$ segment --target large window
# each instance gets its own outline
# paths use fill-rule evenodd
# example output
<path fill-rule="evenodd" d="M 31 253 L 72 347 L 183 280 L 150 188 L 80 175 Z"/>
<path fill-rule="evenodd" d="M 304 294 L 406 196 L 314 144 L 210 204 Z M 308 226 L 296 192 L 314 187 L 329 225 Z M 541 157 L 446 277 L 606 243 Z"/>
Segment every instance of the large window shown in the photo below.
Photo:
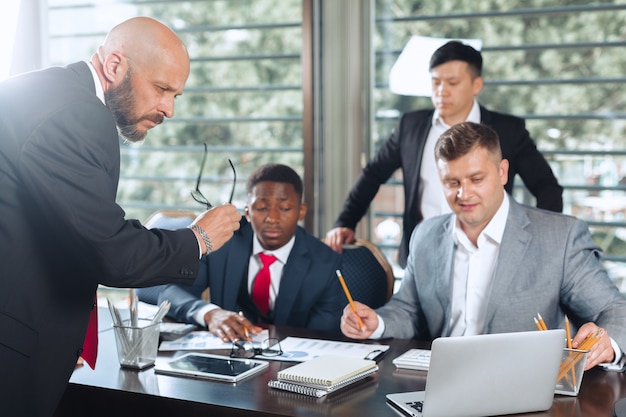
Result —
<path fill-rule="evenodd" d="M 17 21 L 20 4 L 20 0 L 14 0 L 6 4 L 3 5 L 3 12 L 0 16 L 0 36 L 3 40 L 0 44 L 0 81 L 8 77 L 10 73 L 11 61 L 13 53 L 14 42 L 15 38 Z"/>
<path fill-rule="evenodd" d="M 203 193 L 214 205 L 227 201 L 232 181 L 232 172 L 227 158 L 232 160 L 237 172 L 238 182 L 233 203 L 243 208 L 245 196 L 245 178 L 257 166 L 270 161 L 289 164 L 303 176 L 302 87 L 302 69 L 300 57 L 302 46 L 302 0 L 288 0 L 277 2 L 248 0 L 168 1 L 48 0 L 49 65 L 63 65 L 79 60 L 88 60 L 109 29 L 126 18 L 142 15 L 157 18 L 172 27 L 187 45 L 191 59 L 191 73 L 182 97 L 177 99 L 175 117 L 150 132 L 146 141 L 140 144 L 122 144 L 122 168 L 118 200 L 130 218 L 146 219 L 155 209 L 170 208 L 187 209 L 199 211 L 203 208 L 190 197 L 190 191 L 194 188 L 206 142 L 209 152 L 200 187 Z"/>
<path fill-rule="evenodd" d="M 482 40 L 485 86 L 478 98 L 480 103 L 493 110 L 510 113 L 526 118 L 528 130 L 551 165 L 564 190 L 564 211 L 588 221 L 597 244 L 604 250 L 605 265 L 622 291 L 626 290 L 626 115 L 624 111 L 626 54 L 626 5 L 616 1 L 605 1 L 599 4 L 576 1 L 559 2 L 539 0 L 525 2 L 489 1 L 448 1 L 376 0 L 374 43 L 375 52 L 374 145 L 379 144 L 388 137 L 402 112 L 419 108 L 432 108 L 430 97 L 401 96 L 390 93 L 388 83 L 389 70 L 412 35 L 446 38 L 477 38 Z M 393 251 L 400 240 L 393 231 L 398 231 L 403 207 L 402 187 L 398 176 L 381 190 L 371 210 L 375 242 Z M 532 198 L 517 178 L 516 199 L 533 205 Z"/>
<path fill-rule="evenodd" d="M 365 161 L 388 136 L 403 111 L 432 106 L 429 98 L 396 95 L 389 91 L 389 70 L 412 35 L 449 38 L 481 38 L 483 45 L 485 87 L 478 100 L 486 107 L 524 117 L 531 134 L 564 188 L 565 212 L 588 220 L 597 243 L 603 248 L 606 268 L 623 291 L 626 284 L 626 117 L 624 110 L 626 54 L 626 4 L 613 0 L 599 2 L 532 0 L 522 2 L 475 0 L 397 0 L 345 1 L 371 16 L 371 27 L 365 24 L 361 43 L 349 46 L 371 52 L 372 62 L 363 63 L 365 80 L 370 67 L 373 72 L 372 90 L 355 101 L 358 109 L 373 109 L 371 137 L 347 138 L 342 132 L 320 140 L 326 146 L 307 147 L 307 108 L 315 109 L 317 119 L 326 127 L 338 108 L 323 108 L 327 96 L 345 94 L 347 90 L 325 91 L 320 99 L 319 88 L 336 80 L 317 78 L 320 62 L 333 66 L 329 76 L 351 81 L 361 75 L 352 63 L 328 59 L 320 45 L 333 46 L 343 39 L 331 39 L 338 22 L 325 22 L 316 14 L 308 21 L 310 10 L 328 10 L 338 0 L 48 0 L 48 64 L 62 65 L 89 57 L 110 27 L 125 18 L 140 15 L 153 16 L 171 25 L 188 45 L 191 57 L 191 75 L 184 94 L 178 101 L 175 117 L 150 133 L 146 143 L 137 145 L 122 144 L 122 172 L 118 200 L 130 217 L 144 219 L 155 209 L 172 207 L 196 210 L 201 208 L 190 198 L 206 142 L 210 153 L 203 177 L 202 191 L 214 203 L 228 199 L 232 174 L 227 158 L 234 162 L 239 179 L 234 202 L 243 207 L 245 179 L 250 171 L 267 160 L 291 164 L 302 174 L 330 181 L 322 166 L 318 172 L 309 171 L 318 152 L 333 152 L 333 140 L 365 140 Z M 391 261 L 395 260 L 403 205 L 399 173 L 379 193 L 370 211 L 366 236 L 384 248 Z M 338 214 L 328 207 L 336 201 L 307 201 L 328 220 Z M 520 180 L 516 181 L 515 199 L 534 204 Z M 307 95 L 306 74 L 316 73 L 314 94 Z M 303 47 L 311 39 L 313 66 Z M 348 117 L 339 124 L 354 126 L 363 122 Z M 310 230 L 321 235 L 325 230 Z"/>

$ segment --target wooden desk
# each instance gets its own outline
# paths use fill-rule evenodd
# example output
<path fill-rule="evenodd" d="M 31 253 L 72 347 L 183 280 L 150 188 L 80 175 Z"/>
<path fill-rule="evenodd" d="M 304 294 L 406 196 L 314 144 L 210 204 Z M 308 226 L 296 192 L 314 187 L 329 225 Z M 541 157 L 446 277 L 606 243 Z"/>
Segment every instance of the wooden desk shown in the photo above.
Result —
<path fill-rule="evenodd" d="M 275 378 L 278 371 L 294 364 L 283 362 L 270 362 L 269 370 L 235 385 L 225 383 L 159 375 L 150 369 L 139 372 L 120 368 L 117 358 L 113 330 L 101 328 L 98 359 L 96 371 L 84 366 L 75 370 L 62 401 L 56 413 L 55 417 L 78 416 L 133 416 L 259 416 L 373 416 L 380 417 L 401 415 L 386 404 L 385 395 L 389 393 L 424 389 L 426 373 L 418 371 L 398 371 L 390 361 L 411 347 L 425 347 L 429 344 L 413 340 L 389 339 L 381 342 L 392 347 L 379 363 L 380 369 L 375 376 L 337 393 L 318 399 L 267 388 L 267 381 Z M 587 417 L 613 417 L 612 408 L 615 401 L 626 396 L 626 375 L 593 369 L 585 373 L 579 397 L 569 397 L 556 395 L 553 407 L 545 413 L 522 414 L 522 416 Z M 289 336 L 342 340 L 347 340 L 339 334 L 278 327 L 270 327 L 270 337 L 283 338 Z"/>

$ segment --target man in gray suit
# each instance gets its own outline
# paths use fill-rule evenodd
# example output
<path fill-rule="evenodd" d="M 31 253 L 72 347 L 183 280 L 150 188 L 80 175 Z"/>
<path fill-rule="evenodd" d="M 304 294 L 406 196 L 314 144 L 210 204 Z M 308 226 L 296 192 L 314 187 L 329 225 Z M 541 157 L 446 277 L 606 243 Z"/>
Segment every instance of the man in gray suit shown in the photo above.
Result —
<path fill-rule="evenodd" d="M 539 312 L 549 328 L 562 327 L 566 313 L 579 330 L 571 342 L 575 349 L 586 337 L 602 328 L 605 334 L 590 350 L 586 369 L 601 364 L 618 364 L 626 345 L 626 300 L 610 280 L 599 261 L 599 249 L 595 246 L 585 223 L 572 217 L 520 205 L 505 193 L 504 186 L 508 178 L 508 161 L 502 158 L 497 133 L 485 125 L 467 122 L 451 127 L 439 138 L 435 147 L 435 156 L 446 199 L 453 213 L 431 218 L 421 223 L 412 234 L 407 268 L 401 287 L 388 303 L 375 311 L 364 304 L 356 303 L 356 313 L 346 306 L 340 326 L 346 336 L 359 339 L 385 337 L 412 338 L 431 340 L 437 337 L 534 330 L 534 318 Z M 359 327 L 357 313 L 363 323 L 363 328 Z"/>

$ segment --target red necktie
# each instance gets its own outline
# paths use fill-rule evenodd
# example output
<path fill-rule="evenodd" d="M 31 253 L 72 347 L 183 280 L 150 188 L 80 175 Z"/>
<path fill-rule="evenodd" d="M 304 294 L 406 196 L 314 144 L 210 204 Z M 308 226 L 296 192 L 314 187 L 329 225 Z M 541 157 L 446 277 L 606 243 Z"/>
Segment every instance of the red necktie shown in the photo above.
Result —
<path fill-rule="evenodd" d="M 83 346 L 82 357 L 92 369 L 95 369 L 96 360 L 98 349 L 98 316 L 97 299 L 94 295 L 94 300 L 91 312 L 86 335 Z"/>
<path fill-rule="evenodd" d="M 270 291 L 270 284 L 271 280 L 269 267 L 273 262 L 277 260 L 276 256 L 259 253 L 259 257 L 263 265 L 261 269 L 258 273 L 254 281 L 252 291 L 252 299 L 263 315 L 267 315 L 269 311 Z"/>

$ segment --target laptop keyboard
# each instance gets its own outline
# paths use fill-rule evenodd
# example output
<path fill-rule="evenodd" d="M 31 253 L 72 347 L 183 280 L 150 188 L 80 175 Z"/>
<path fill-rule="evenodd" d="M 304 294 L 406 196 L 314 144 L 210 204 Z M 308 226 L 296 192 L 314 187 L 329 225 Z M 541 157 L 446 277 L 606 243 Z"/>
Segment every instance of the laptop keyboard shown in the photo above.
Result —
<path fill-rule="evenodd" d="M 415 402 L 410 402 L 406 404 L 408 406 L 416 410 L 421 413 L 422 412 L 423 402 L 421 401 L 417 401 Z"/>

